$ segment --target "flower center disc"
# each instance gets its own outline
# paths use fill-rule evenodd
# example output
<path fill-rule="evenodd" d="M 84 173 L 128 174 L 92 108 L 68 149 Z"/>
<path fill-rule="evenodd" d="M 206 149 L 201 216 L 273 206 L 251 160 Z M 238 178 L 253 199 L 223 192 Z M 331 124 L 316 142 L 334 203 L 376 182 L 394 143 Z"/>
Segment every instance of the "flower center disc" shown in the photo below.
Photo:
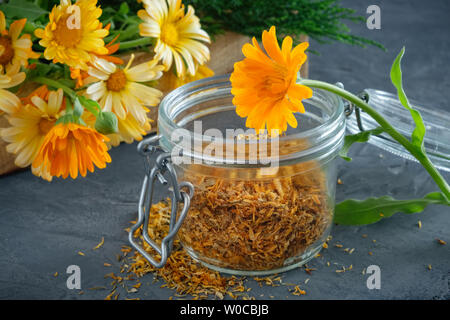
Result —
<path fill-rule="evenodd" d="M 125 86 L 127 82 L 127 79 L 125 74 L 123 70 L 119 69 L 117 71 L 110 75 L 110 76 L 106 82 L 107 89 L 111 91 L 121 91 Z"/>
<path fill-rule="evenodd" d="M 170 46 L 175 46 L 178 42 L 178 31 L 176 27 L 173 23 L 167 23 L 162 27 L 161 32 L 161 41 L 169 45 Z"/>
<path fill-rule="evenodd" d="M 39 128 L 42 134 L 44 134 L 44 135 L 48 133 L 54 125 L 56 121 L 56 119 L 50 119 L 42 118 L 39 123 Z"/>
<path fill-rule="evenodd" d="M 3 52 L 0 56 L 0 64 L 4 66 L 5 66 L 10 62 L 11 62 L 14 56 L 14 50 L 12 46 L 12 42 L 10 38 L 6 36 L 2 36 L 1 38 L 0 36 L 0 45 L 4 48 Z"/>
<path fill-rule="evenodd" d="M 280 99 L 283 98 L 286 93 L 287 86 L 285 81 L 288 75 L 287 76 L 288 71 L 285 67 L 278 64 L 274 63 L 273 68 L 273 72 L 271 75 L 267 76 L 263 79 L 263 90 L 266 94 L 268 93 L 272 96 L 279 96 Z"/>
<path fill-rule="evenodd" d="M 53 31 L 55 40 L 59 45 L 70 48 L 74 47 L 79 44 L 82 38 L 82 32 L 81 25 L 77 28 L 76 26 L 71 24 L 71 21 L 69 21 L 68 16 L 64 16 L 57 22 L 55 30 Z"/>

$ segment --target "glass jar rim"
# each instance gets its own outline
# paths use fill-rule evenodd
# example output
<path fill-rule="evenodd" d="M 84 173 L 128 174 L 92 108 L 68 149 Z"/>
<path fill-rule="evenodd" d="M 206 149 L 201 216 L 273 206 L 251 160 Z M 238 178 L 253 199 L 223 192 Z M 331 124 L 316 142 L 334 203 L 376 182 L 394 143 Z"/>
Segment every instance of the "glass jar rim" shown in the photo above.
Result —
<path fill-rule="evenodd" d="M 229 80 L 230 74 L 226 74 L 207 78 L 191 82 L 177 88 L 169 93 L 162 101 L 159 107 L 158 118 L 158 130 L 163 137 L 169 138 L 171 132 L 178 129 L 183 129 L 188 131 L 192 140 L 211 141 L 215 138 L 203 134 L 199 134 L 187 129 L 180 125 L 175 120 L 178 114 L 186 109 L 178 109 L 174 107 L 182 102 L 189 97 L 198 97 L 201 103 L 201 99 L 218 92 L 217 90 L 231 91 L 231 84 Z M 312 158 L 319 150 L 329 147 L 327 154 L 334 153 L 339 150 L 345 135 L 345 120 L 344 105 L 342 100 L 339 96 L 321 89 L 312 89 L 316 94 L 312 98 L 304 101 L 311 103 L 315 99 L 323 98 L 327 100 L 326 102 L 335 106 L 328 118 L 318 125 L 300 132 L 283 135 L 278 137 L 280 145 L 292 141 L 313 137 L 318 137 L 318 142 L 309 148 L 296 152 L 295 158 Z M 223 144 L 232 143 L 234 140 L 227 138 L 223 138 Z M 250 143 L 253 140 L 249 140 L 244 143 Z M 194 103 L 187 108 L 196 105 Z M 316 97 L 318 93 L 321 97 Z M 232 96 L 231 92 L 228 95 Z"/>

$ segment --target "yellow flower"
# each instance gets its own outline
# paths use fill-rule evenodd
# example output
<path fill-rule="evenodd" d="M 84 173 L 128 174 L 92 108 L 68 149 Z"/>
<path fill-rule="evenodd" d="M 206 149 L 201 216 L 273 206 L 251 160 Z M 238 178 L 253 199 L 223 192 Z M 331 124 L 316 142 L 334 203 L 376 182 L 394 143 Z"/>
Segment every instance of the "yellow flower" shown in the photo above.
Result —
<path fill-rule="evenodd" d="M 108 53 L 104 55 L 99 55 L 91 54 L 91 61 L 92 61 L 96 58 L 100 58 L 111 62 L 117 64 L 123 64 L 124 62 L 120 57 L 111 56 L 118 51 L 120 46 L 120 43 L 115 43 L 119 36 L 118 34 L 114 39 L 112 39 L 109 43 L 104 46 L 108 49 Z M 85 85 L 85 80 L 89 75 L 86 70 L 82 70 L 78 68 L 74 68 L 70 67 L 71 74 L 71 78 L 76 80 L 76 88 L 79 88 Z M 110 27 L 110 23 L 104 28 L 109 31 Z M 89 67 L 89 62 L 88 65 Z"/>
<path fill-rule="evenodd" d="M 133 55 L 128 64 L 124 69 L 120 68 L 114 64 L 103 59 L 95 59 L 92 63 L 93 66 L 89 68 L 88 72 L 90 76 L 97 80 L 86 89 L 86 93 L 89 98 L 93 100 L 98 101 L 103 111 L 111 111 L 115 113 L 119 119 L 124 120 L 129 113 L 143 126 L 148 119 L 146 114 L 149 110 L 144 106 L 155 106 L 159 104 L 162 92 L 156 89 L 140 83 L 156 80 L 162 76 L 163 66 L 157 64 L 156 59 L 130 68 L 134 56 Z"/>
<path fill-rule="evenodd" d="M 51 176 L 67 178 L 69 175 L 74 179 L 80 174 L 85 177 L 88 170 L 93 173 L 94 165 L 101 169 L 106 167 L 106 163 L 111 162 L 111 158 L 107 152 L 108 149 L 105 143 L 109 138 L 97 132 L 93 129 L 80 125 L 72 123 L 66 124 L 59 124 L 55 126 L 48 132 L 36 157 L 32 164 L 33 168 L 46 167 Z"/>
<path fill-rule="evenodd" d="M 4 13 L 0 10 L 0 65 L 7 70 L 14 65 L 17 65 L 27 67 L 29 58 L 37 58 L 41 55 L 32 51 L 32 42 L 29 34 L 25 34 L 19 37 L 26 23 L 26 19 L 22 19 L 11 23 L 9 30 L 6 30 L 6 23 Z"/>
<path fill-rule="evenodd" d="M 198 80 L 208 77 L 212 77 L 214 74 L 213 70 L 212 70 L 205 65 L 200 65 L 202 66 L 198 66 L 197 70 L 194 76 L 189 75 L 189 74 L 184 77 L 178 77 L 172 72 L 166 72 L 163 76 L 159 81 L 159 88 L 164 91 L 170 91 L 175 89 L 185 84 Z"/>
<path fill-rule="evenodd" d="M 209 48 L 201 41 L 210 43 L 210 39 L 208 35 L 201 27 L 199 19 L 196 15 L 192 6 L 188 6 L 186 14 L 185 9 L 180 0 L 143 0 L 145 10 L 139 10 L 138 15 L 144 22 L 140 24 L 140 35 L 157 39 L 155 50 L 155 59 L 162 61 L 167 70 L 171 67 L 173 61 L 175 62 L 176 70 L 178 76 L 184 77 L 187 71 L 191 75 L 195 75 L 196 68 L 196 64 L 202 65 L 208 61 L 210 57 Z"/>
<path fill-rule="evenodd" d="M 57 120 L 62 114 L 65 108 L 64 96 L 61 88 L 56 91 L 49 91 L 41 87 L 29 96 L 30 104 L 22 105 L 12 114 L 7 115 L 7 119 L 12 127 L 0 129 L 0 135 L 8 144 L 6 148 L 7 151 L 16 155 L 15 164 L 20 167 L 26 167 L 30 165 L 37 155 L 45 136 L 55 124 Z M 31 168 L 34 174 L 50 181 L 51 177 L 44 167 Z"/>
<path fill-rule="evenodd" d="M 151 126 L 150 122 L 153 121 L 148 118 L 146 120 L 143 124 L 139 123 L 131 114 L 128 114 L 126 118 L 122 120 L 123 119 L 118 119 L 118 132 L 107 136 L 111 139 L 110 144 L 113 146 L 117 146 L 123 141 L 129 144 L 136 140 L 137 141 L 141 141 L 143 137 L 147 134 L 147 132 L 151 130 Z"/>
<path fill-rule="evenodd" d="M 275 27 L 271 27 L 269 32 L 264 31 L 262 35 L 262 41 L 267 54 L 263 52 L 255 38 L 253 38 L 253 45 L 245 44 L 242 50 L 246 58 L 234 65 L 234 70 L 230 78 L 232 85 L 233 103 L 236 107 L 237 114 L 242 117 L 247 117 L 246 126 L 259 131 L 267 127 L 268 131 L 275 130 L 279 131 L 287 131 L 287 124 L 295 128 L 297 125 L 297 121 L 293 113 L 298 112 L 305 113 L 304 107 L 301 100 L 312 97 L 312 90 L 308 87 L 296 84 L 297 74 L 306 59 L 305 51 L 309 43 L 301 43 L 292 50 L 292 38 L 288 36 L 284 38 L 281 51 L 277 40 Z"/>
<path fill-rule="evenodd" d="M 17 110 L 20 105 L 20 101 L 18 97 L 14 94 L 6 89 L 14 87 L 18 85 L 24 81 L 27 75 L 23 72 L 20 72 L 20 64 L 15 64 L 7 69 L 6 74 L 2 65 L 0 65 L 0 113 L 2 112 L 11 113 Z"/>
<path fill-rule="evenodd" d="M 61 0 L 61 4 L 53 8 L 49 16 L 49 22 L 44 29 L 39 29 L 35 30 L 35 35 L 41 39 L 39 43 L 45 48 L 44 55 L 46 59 L 51 60 L 55 63 L 63 63 L 74 68 L 87 69 L 87 64 L 91 59 L 90 53 L 102 55 L 107 54 L 108 50 L 104 44 L 103 38 L 108 34 L 108 30 L 104 29 L 98 18 L 102 15 L 102 10 L 96 6 L 98 0 L 78 0 L 73 6 L 70 0 Z"/>

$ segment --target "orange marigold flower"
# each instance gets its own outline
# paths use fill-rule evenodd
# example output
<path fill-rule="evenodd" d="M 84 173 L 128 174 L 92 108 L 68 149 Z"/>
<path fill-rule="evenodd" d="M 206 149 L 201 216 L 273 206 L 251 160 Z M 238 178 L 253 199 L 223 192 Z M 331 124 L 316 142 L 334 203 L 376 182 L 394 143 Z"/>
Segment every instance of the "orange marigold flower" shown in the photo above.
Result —
<path fill-rule="evenodd" d="M 246 126 L 257 131 L 267 129 L 268 131 L 275 130 L 279 133 L 287 130 L 287 124 L 295 128 L 298 123 L 293 113 L 300 112 L 304 114 L 305 110 L 301 100 L 312 97 L 312 90 L 308 87 L 296 83 L 297 75 L 302 65 L 307 59 L 305 52 L 309 44 L 305 42 L 300 44 L 292 50 L 293 39 L 288 36 L 284 38 L 281 50 L 277 40 L 275 27 L 271 26 L 270 31 L 264 31 L 262 35 L 262 41 L 266 54 L 260 47 L 256 39 L 252 40 L 253 44 L 244 44 L 242 51 L 246 58 L 234 65 L 234 70 L 230 78 L 232 85 L 233 103 L 236 107 L 237 114 L 241 117 L 247 117 Z"/>
<path fill-rule="evenodd" d="M 107 137 L 90 128 L 80 125 L 72 123 L 66 124 L 59 124 L 55 126 L 48 132 L 38 153 L 32 164 L 33 168 L 42 167 L 47 169 L 51 176 L 67 178 L 70 175 L 74 179 L 78 176 L 78 172 L 85 178 L 88 169 L 92 173 L 94 169 L 94 164 L 101 169 L 106 167 L 106 163 L 111 162 L 111 158 L 107 152 L 108 148 L 104 141 L 110 141 Z"/>

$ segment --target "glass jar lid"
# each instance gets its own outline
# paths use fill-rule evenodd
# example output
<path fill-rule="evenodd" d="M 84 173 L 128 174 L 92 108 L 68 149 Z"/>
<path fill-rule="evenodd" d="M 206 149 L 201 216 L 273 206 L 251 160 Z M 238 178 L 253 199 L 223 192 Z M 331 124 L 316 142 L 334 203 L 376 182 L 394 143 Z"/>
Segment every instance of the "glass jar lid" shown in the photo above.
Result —
<path fill-rule="evenodd" d="M 426 108 L 425 104 L 410 99 L 410 104 L 421 113 L 426 128 L 426 132 L 424 140 L 425 149 L 430 159 L 436 167 L 442 170 L 450 172 L 450 113 L 440 110 Z M 399 101 L 397 95 L 390 93 L 373 89 L 365 89 L 363 93 L 368 98 L 368 104 L 387 119 L 400 133 L 409 138 L 414 129 L 415 125 L 410 113 Z M 407 159 L 417 161 L 397 142 L 385 133 L 378 136 L 372 136 L 368 142 L 382 149 Z M 347 128 L 353 134 L 360 132 L 362 130 L 370 130 L 380 126 L 367 114 L 361 111 L 359 124 L 355 115 L 351 115 L 347 121 Z"/>

